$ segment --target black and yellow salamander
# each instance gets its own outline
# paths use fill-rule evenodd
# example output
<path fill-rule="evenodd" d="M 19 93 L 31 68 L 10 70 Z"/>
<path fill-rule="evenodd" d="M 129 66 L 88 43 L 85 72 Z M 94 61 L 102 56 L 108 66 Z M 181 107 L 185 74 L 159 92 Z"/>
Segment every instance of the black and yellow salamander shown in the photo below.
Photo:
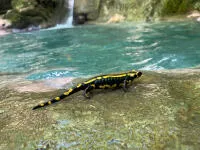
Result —
<path fill-rule="evenodd" d="M 123 88 L 124 91 L 126 91 L 127 87 L 127 85 L 131 84 L 132 82 L 135 78 L 139 78 L 142 74 L 142 72 L 138 72 L 134 70 L 126 72 L 123 73 L 113 74 L 102 75 L 96 76 L 82 83 L 81 83 L 74 87 L 69 89 L 61 95 L 53 99 L 43 103 L 41 103 L 34 107 L 33 110 L 55 103 L 63 99 L 68 96 L 81 90 L 84 90 L 84 96 L 87 98 L 91 98 L 88 96 L 88 92 L 94 89 L 102 89 L 111 88 L 109 89 L 116 88 Z"/>

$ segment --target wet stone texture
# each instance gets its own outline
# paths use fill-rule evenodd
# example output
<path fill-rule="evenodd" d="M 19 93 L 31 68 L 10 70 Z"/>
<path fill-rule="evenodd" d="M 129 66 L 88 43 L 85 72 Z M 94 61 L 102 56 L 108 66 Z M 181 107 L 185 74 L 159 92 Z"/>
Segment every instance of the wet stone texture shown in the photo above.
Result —
<path fill-rule="evenodd" d="M 83 97 L 81 91 L 68 97 L 63 101 L 45 108 L 32 111 L 32 107 L 42 100 L 47 100 L 61 94 L 64 90 L 59 90 L 51 92 L 36 93 L 32 92 L 19 93 L 11 88 L 7 85 L 0 86 L 0 149 L 92 149 L 168 149 L 166 150 L 175 149 L 200 149 L 200 144 L 200 70 L 194 70 L 176 71 L 156 72 L 144 72 L 144 74 L 140 79 L 136 80 L 134 85 L 129 88 L 125 94 L 122 89 L 112 90 L 96 90 L 91 93 L 91 99 L 87 100 Z"/>

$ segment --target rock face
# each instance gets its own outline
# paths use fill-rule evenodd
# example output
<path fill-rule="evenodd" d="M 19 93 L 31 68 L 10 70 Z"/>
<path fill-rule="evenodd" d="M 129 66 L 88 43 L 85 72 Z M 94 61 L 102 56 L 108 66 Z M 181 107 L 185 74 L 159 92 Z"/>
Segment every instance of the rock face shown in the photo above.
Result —
<path fill-rule="evenodd" d="M 11 5 L 11 0 L 0 0 L 0 14 L 2 14 L 6 13 L 7 10 L 12 8 Z"/>
<path fill-rule="evenodd" d="M 143 18 L 146 20 L 150 20 L 150 18 L 156 15 L 157 8 L 159 7 L 160 1 L 160 0 L 141 1 L 133 0 L 94 0 L 75 0 L 74 15 L 76 24 L 79 20 L 79 16 L 85 16 L 85 21 L 89 21 L 96 20 L 100 22 L 116 23 L 121 21 L 125 19 L 128 20 L 132 21 L 133 20 L 137 20 Z"/>
<path fill-rule="evenodd" d="M 200 12 L 196 11 L 191 12 L 187 17 L 190 18 L 199 18 L 200 16 Z"/>
<path fill-rule="evenodd" d="M 27 28 L 31 26 L 40 26 L 44 28 L 51 26 L 53 26 L 57 23 L 62 21 L 67 12 L 67 8 L 65 4 L 65 0 L 34 0 L 30 1 L 24 0 L 12 0 L 12 9 L 8 11 L 7 12 L 4 16 L 4 19 L 6 19 L 10 20 L 12 24 L 11 27 L 13 28 L 17 28 L 22 29 Z"/>
<path fill-rule="evenodd" d="M 75 0 L 74 7 L 74 23 L 77 24 L 82 24 L 86 21 L 95 20 L 97 19 L 99 15 L 100 1 L 101 0 Z"/>
<path fill-rule="evenodd" d="M 142 1 L 136 0 L 86 0 L 75 0 L 74 15 L 75 19 L 75 23 L 80 20 L 76 18 L 84 18 L 85 21 L 92 21 L 94 20 L 100 22 L 119 22 L 117 21 L 111 21 L 116 19 L 114 19 L 115 14 L 122 16 L 126 17 L 125 18 L 124 20 L 130 21 L 141 20 L 148 21 L 152 21 L 158 18 L 162 18 L 162 17 L 175 15 L 184 14 L 190 10 L 194 8 L 194 6 L 198 0 L 189 1 L 187 0 L 140 0 Z M 79 21 L 82 23 L 83 23 L 83 21 Z"/>
<path fill-rule="evenodd" d="M 190 13 L 187 17 L 187 18 L 191 18 L 197 20 L 195 21 L 200 22 L 200 12 L 198 11 L 194 11 Z"/>
<path fill-rule="evenodd" d="M 124 20 L 131 21 L 143 20 L 146 21 L 153 21 L 158 18 L 165 16 L 170 16 L 179 14 L 183 14 L 191 10 L 200 10 L 200 5 L 199 0 L 191 0 L 193 1 L 185 0 L 145 0 L 141 1 L 137 0 L 74 0 L 74 24 L 83 24 L 86 22 L 91 21 L 109 23 L 116 23 Z M 44 28 L 56 25 L 58 23 L 63 23 L 66 18 L 67 14 L 67 0 L 12 0 L 0 0 L 0 14 L 5 14 L 4 19 L 10 20 L 12 24 L 11 27 L 14 28 L 21 28 L 19 29 L 27 28 L 31 26 L 40 26 Z"/>
<path fill-rule="evenodd" d="M 116 14 L 110 18 L 107 23 L 116 23 L 124 21 L 125 17 L 121 15 L 117 14 Z"/>
<path fill-rule="evenodd" d="M 81 91 L 68 97 L 64 101 L 37 111 L 32 111 L 31 108 L 40 101 L 47 100 L 63 92 L 63 90 L 46 91 L 51 89 L 50 84 L 42 85 L 41 81 L 35 82 L 15 80 L 16 75 L 8 78 L 7 76 L 0 76 L 1 99 L 0 106 L 0 120 L 1 135 L 0 145 L 5 149 L 33 149 L 53 149 L 86 149 L 127 149 L 131 150 L 140 149 L 160 150 L 165 149 L 171 149 L 196 150 L 200 147 L 199 141 L 200 105 L 199 90 L 200 92 L 200 70 L 195 70 L 180 71 L 152 72 L 144 72 L 144 76 L 134 81 L 134 85 L 129 87 L 126 93 L 121 90 L 94 90 L 93 95 L 90 101 L 85 102 Z M 60 142 L 62 141 L 66 142 L 76 140 L 80 143 L 71 142 L 69 148 Z M 14 139 L 13 137 L 18 137 L 23 135 L 23 138 Z M 61 81 L 49 81 L 54 84 Z"/>

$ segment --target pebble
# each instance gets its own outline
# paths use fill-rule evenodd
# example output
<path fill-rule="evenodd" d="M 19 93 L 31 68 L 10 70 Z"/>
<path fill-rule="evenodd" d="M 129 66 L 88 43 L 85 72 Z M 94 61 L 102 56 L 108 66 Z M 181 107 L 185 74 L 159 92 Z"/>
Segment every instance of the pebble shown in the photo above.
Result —
<path fill-rule="evenodd" d="M 3 114 L 5 111 L 6 110 L 0 110 L 0 114 Z"/>

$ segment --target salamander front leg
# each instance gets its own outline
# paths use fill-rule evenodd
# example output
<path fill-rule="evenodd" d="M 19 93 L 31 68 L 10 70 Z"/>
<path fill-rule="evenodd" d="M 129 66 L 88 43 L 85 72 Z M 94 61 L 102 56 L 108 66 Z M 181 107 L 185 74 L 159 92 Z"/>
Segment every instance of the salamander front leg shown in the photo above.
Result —
<path fill-rule="evenodd" d="M 124 80 L 123 89 L 124 92 L 127 92 L 127 80 Z"/>
<path fill-rule="evenodd" d="M 90 99 L 90 96 L 88 95 L 89 91 L 90 91 L 94 88 L 93 87 L 89 85 L 84 91 L 83 96 L 88 99 Z"/>

